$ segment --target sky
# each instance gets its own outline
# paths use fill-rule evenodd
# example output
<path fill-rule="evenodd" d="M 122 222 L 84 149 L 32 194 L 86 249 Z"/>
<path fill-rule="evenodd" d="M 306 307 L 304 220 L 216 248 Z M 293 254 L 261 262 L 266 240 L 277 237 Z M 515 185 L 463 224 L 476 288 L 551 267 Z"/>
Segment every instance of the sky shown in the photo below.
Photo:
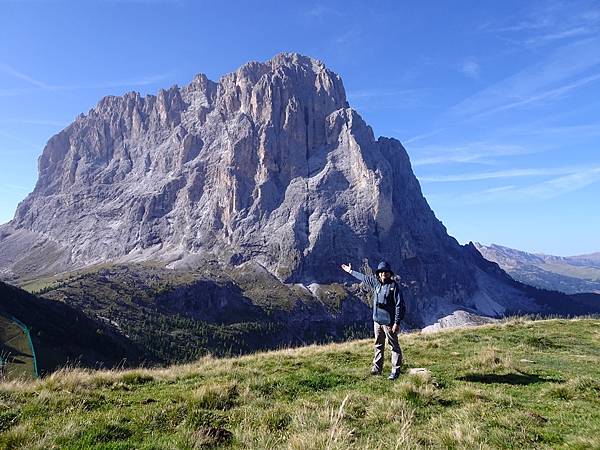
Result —
<path fill-rule="evenodd" d="M 102 97 L 136 91 L 146 96 L 173 85 L 187 85 L 198 72 L 214 80 L 250 61 L 264 61 L 283 51 L 297 52 L 319 59 L 342 77 L 350 104 L 372 127 L 376 136 L 395 137 L 404 144 L 427 200 L 436 215 L 459 242 L 494 243 L 527 251 L 566 256 L 600 251 L 600 1 L 473 0 L 469 1 L 334 1 L 72 0 L 0 0 L 0 224 L 12 220 L 17 204 L 33 190 L 37 177 L 37 160 L 49 138 L 95 106 Z"/>

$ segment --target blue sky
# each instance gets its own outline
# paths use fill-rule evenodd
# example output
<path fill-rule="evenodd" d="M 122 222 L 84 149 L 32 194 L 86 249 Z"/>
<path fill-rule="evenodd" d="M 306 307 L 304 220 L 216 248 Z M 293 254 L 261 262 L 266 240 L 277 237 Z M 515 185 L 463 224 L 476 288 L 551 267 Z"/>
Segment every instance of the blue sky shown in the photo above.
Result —
<path fill-rule="evenodd" d="M 0 0 L 0 224 L 11 219 L 17 204 L 33 189 L 37 176 L 37 160 L 47 140 L 106 95 L 119 95 L 134 90 L 146 95 L 175 84 L 185 85 L 200 71 L 214 80 L 250 60 L 267 60 L 280 51 L 296 51 L 319 59 L 343 78 L 350 103 L 374 129 L 374 134 L 398 138 L 406 147 L 426 197 L 437 216 L 460 242 L 496 243 L 528 251 L 571 256 L 600 250 L 600 1 L 463 1 L 459 2 L 375 1 L 230 1 L 216 2 L 184 0 Z"/>

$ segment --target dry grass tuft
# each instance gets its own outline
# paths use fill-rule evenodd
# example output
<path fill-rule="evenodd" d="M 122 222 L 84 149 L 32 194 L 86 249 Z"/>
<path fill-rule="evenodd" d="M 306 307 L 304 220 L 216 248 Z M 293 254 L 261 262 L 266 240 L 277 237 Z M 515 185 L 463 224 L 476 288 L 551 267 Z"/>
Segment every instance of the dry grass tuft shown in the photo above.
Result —
<path fill-rule="evenodd" d="M 432 423 L 432 429 L 439 429 L 439 433 L 434 433 L 433 437 L 438 440 L 441 447 L 449 449 L 486 449 L 491 448 L 485 441 L 485 434 L 480 427 L 480 420 L 478 410 L 470 406 L 456 411 L 453 415 L 453 419 L 450 426 L 437 426 L 436 421 Z"/>
<path fill-rule="evenodd" d="M 568 441 L 566 447 L 573 450 L 579 450 L 600 449 L 600 436 L 585 436 L 587 437 L 578 436 L 572 440 Z"/>
<path fill-rule="evenodd" d="M 521 372 L 511 355 L 506 355 L 496 348 L 488 347 L 485 348 L 477 354 L 467 359 L 465 363 L 469 369 L 485 372 L 502 372 L 506 371 L 511 372 Z"/>
<path fill-rule="evenodd" d="M 419 405 L 429 405 L 437 402 L 438 398 L 438 392 L 434 385 L 428 384 L 420 386 L 407 382 L 399 383 L 397 390 L 399 397 L 411 403 Z"/>
<path fill-rule="evenodd" d="M 282 433 L 288 429 L 292 421 L 292 417 L 288 411 L 284 406 L 274 406 L 276 407 L 267 409 L 264 414 L 261 415 L 260 420 L 261 427 L 265 429 L 268 432 Z"/>
<path fill-rule="evenodd" d="M 454 392 L 457 400 L 465 402 L 484 402 L 489 400 L 482 390 L 468 386 L 461 386 L 456 388 Z"/>
<path fill-rule="evenodd" d="M 221 369 L 226 370 L 227 366 L 232 364 L 232 360 L 218 360 L 209 355 L 189 364 L 174 365 L 162 368 L 147 368 L 100 370 L 87 369 L 74 366 L 66 366 L 38 380 L 17 379 L 9 380 L 0 380 L 0 393 L 30 392 L 44 390 L 55 392 L 62 391 L 74 393 L 105 386 L 120 387 L 142 384 L 153 381 L 175 381 L 196 376 L 201 376 L 207 370 Z"/>
<path fill-rule="evenodd" d="M 202 386 L 192 393 L 191 401 L 201 408 L 216 410 L 227 410 L 232 408 L 236 403 L 239 396 L 238 384 L 234 382 L 226 382 L 221 384 L 208 384 Z"/>
<path fill-rule="evenodd" d="M 600 396 L 600 381 L 590 377 L 577 377 L 570 379 L 565 383 L 554 383 L 544 389 L 543 394 L 548 397 L 562 400 L 583 399 L 587 398 L 596 399 Z"/>
<path fill-rule="evenodd" d="M 0 448 L 7 449 L 28 448 L 32 448 L 32 438 L 36 435 L 31 424 L 19 424 L 0 434 Z"/>
<path fill-rule="evenodd" d="M 354 433 L 354 429 L 349 429 L 342 423 L 345 417 L 345 407 L 351 395 L 347 395 L 342 402 L 336 414 L 332 409 L 330 413 L 330 424 L 329 437 L 325 448 L 336 448 L 340 443 L 350 441 Z"/>
<path fill-rule="evenodd" d="M 227 429 L 220 427 L 216 427 L 206 426 L 187 433 L 185 437 L 185 447 L 193 449 L 214 448 L 229 443 L 233 438 L 233 434 Z"/>

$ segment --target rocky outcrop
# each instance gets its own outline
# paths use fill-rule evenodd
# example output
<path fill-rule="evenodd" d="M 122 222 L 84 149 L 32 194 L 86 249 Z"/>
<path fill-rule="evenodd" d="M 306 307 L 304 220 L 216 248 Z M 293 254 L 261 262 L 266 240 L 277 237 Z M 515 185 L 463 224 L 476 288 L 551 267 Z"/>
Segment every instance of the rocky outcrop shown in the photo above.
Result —
<path fill-rule="evenodd" d="M 425 327 L 420 331 L 423 333 L 433 333 L 445 329 L 470 327 L 495 323 L 499 320 L 488 317 L 482 316 L 464 311 L 458 310 L 449 315 L 441 318 L 433 324 Z"/>
<path fill-rule="evenodd" d="M 4 277 L 62 271 L 106 261 L 140 261 L 157 258 L 179 268 L 200 254 L 234 266 L 253 260 L 284 283 L 320 284 L 349 279 L 339 268 L 339 263 L 388 260 L 407 286 L 410 314 L 415 324 L 428 323 L 463 306 L 486 314 L 499 315 L 515 310 L 539 311 L 541 307 L 485 265 L 480 255 L 460 246 L 431 211 L 412 172 L 408 155 L 398 140 L 374 136 L 372 130 L 348 103 L 342 80 L 318 61 L 298 54 L 281 54 L 264 63 L 252 62 L 214 82 L 199 74 L 189 85 L 160 91 L 157 96 L 134 93 L 102 99 L 97 106 L 50 139 L 39 160 L 39 179 L 33 192 L 19 205 L 14 220 L 0 230 L 0 267 Z"/>

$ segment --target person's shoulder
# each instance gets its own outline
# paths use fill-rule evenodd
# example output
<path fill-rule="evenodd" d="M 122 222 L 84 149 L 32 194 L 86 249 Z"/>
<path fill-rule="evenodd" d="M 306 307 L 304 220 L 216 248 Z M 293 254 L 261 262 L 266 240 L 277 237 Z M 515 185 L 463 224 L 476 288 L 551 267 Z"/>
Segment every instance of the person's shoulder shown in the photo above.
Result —
<path fill-rule="evenodd" d="M 408 288 L 408 284 L 398 279 L 394 279 L 396 280 L 393 280 L 394 285 L 400 290 Z"/>

